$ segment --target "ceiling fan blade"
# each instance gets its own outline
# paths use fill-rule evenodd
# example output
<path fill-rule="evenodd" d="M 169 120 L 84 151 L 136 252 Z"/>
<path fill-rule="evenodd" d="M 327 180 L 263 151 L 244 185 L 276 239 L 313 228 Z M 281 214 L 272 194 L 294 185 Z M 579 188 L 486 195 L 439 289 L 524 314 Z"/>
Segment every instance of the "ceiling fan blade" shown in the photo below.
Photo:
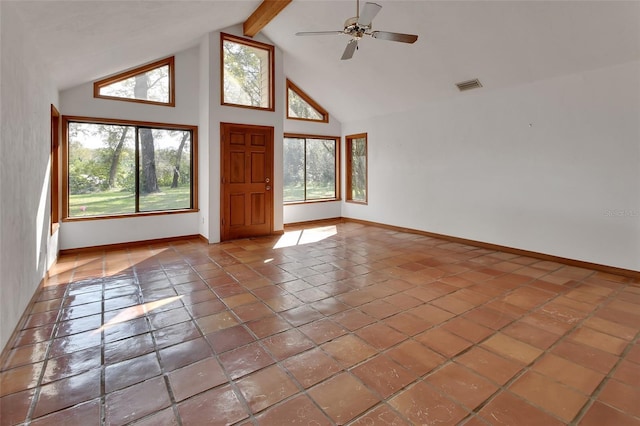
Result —
<path fill-rule="evenodd" d="M 407 43 L 413 43 L 419 39 L 417 35 L 406 34 L 390 32 L 380 31 L 375 31 L 371 33 L 371 36 L 378 39 Z"/>
<path fill-rule="evenodd" d="M 367 2 L 363 7 L 358 20 L 358 24 L 362 26 L 370 26 L 374 17 L 378 14 L 382 7 L 375 3 Z"/>
<path fill-rule="evenodd" d="M 343 54 L 341 58 L 341 60 L 345 60 L 350 59 L 352 58 L 354 54 L 358 44 L 358 42 L 356 39 L 352 39 L 347 45 Z"/>
<path fill-rule="evenodd" d="M 296 36 L 307 36 L 326 35 L 340 35 L 345 33 L 342 31 L 320 31 L 318 32 L 298 32 L 297 31 Z"/>

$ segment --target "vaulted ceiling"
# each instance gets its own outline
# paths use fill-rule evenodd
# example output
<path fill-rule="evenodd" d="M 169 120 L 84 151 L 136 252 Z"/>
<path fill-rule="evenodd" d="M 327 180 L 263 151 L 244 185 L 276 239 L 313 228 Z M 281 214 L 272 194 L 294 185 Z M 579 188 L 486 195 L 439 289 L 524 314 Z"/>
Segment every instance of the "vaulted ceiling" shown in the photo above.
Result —
<path fill-rule="evenodd" d="M 348 40 L 348 36 L 295 37 L 297 31 L 341 30 L 345 20 L 355 15 L 355 0 L 337 0 L 329 1 L 295 0 L 261 31 L 284 52 L 286 75 L 341 121 L 346 122 L 408 109 L 420 104 L 450 97 L 472 95 L 459 93 L 454 83 L 478 77 L 484 86 L 481 90 L 495 90 L 561 75 L 580 72 L 640 59 L 640 1 L 425 1 L 377 0 L 383 8 L 374 21 L 374 29 L 419 34 L 418 42 L 410 45 L 366 38 L 352 60 L 341 62 L 340 57 Z M 203 34 L 244 22 L 261 1 L 187 1 L 13 1 L 12 3 L 50 68 L 55 83 L 63 89 L 159 58 L 196 44 Z"/>

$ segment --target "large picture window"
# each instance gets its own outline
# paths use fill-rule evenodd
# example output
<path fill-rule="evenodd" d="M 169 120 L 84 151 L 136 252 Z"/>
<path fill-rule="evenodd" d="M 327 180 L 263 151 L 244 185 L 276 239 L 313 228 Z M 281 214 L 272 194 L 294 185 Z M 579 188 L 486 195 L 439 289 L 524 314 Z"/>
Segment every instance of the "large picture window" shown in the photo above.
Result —
<path fill-rule="evenodd" d="M 367 145 L 367 133 L 362 134 L 352 135 L 346 137 L 346 150 L 347 154 L 346 161 L 346 200 L 352 202 L 366 204 L 368 200 L 367 177 L 368 170 Z"/>
<path fill-rule="evenodd" d="M 64 191 L 63 214 L 65 219 L 129 215 L 143 213 L 188 211 L 197 209 L 196 191 L 197 139 L 197 128 L 193 126 L 143 123 L 121 120 L 104 120 L 70 117 L 63 117 L 64 139 L 63 143 Z"/>
<path fill-rule="evenodd" d="M 274 46 L 222 33 L 221 38 L 222 86 L 222 104 L 274 111 L 273 91 L 274 81 Z"/>
<path fill-rule="evenodd" d="M 338 137 L 313 136 L 285 134 L 284 143 L 284 203 L 293 203 L 339 199 L 339 154 L 340 150 Z"/>

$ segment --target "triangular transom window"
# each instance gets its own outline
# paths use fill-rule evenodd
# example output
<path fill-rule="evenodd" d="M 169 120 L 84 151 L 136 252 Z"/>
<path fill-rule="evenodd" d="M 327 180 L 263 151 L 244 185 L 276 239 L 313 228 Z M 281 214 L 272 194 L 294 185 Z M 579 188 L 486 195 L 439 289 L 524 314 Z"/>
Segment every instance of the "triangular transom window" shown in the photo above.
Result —
<path fill-rule="evenodd" d="M 94 97 L 169 106 L 175 106 L 174 93 L 174 56 L 156 62 L 135 68 L 101 80 L 94 83 Z"/>
<path fill-rule="evenodd" d="M 287 118 L 291 119 L 306 120 L 324 122 L 329 122 L 329 117 L 328 112 L 323 108 L 309 96 L 287 78 Z"/>

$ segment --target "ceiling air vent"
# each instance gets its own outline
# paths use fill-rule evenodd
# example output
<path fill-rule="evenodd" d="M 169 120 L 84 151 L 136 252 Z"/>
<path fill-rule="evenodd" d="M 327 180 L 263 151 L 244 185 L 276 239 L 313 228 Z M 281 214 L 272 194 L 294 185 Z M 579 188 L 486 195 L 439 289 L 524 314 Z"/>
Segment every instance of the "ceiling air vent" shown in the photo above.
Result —
<path fill-rule="evenodd" d="M 456 83 L 456 85 L 461 92 L 482 87 L 482 85 L 478 79 L 472 79 L 474 80 L 463 81 L 465 82 Z"/>

